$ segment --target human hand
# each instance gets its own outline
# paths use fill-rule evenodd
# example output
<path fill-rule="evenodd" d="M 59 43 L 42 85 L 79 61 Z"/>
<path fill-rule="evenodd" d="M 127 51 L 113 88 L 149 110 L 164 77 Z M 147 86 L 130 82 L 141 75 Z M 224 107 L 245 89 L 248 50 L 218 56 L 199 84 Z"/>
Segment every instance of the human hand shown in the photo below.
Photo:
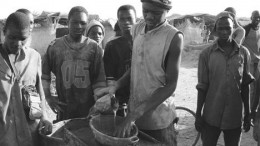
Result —
<path fill-rule="evenodd" d="M 196 115 L 195 119 L 196 117 L 195 122 L 195 127 L 198 132 L 201 132 L 205 123 L 202 117 L 200 116 L 202 115 Z"/>
<path fill-rule="evenodd" d="M 257 118 L 254 122 L 253 133 L 253 137 L 257 142 L 258 140 L 258 136 L 260 139 L 260 134 L 259 136 L 260 132 L 260 120 L 258 119 Z"/>
<path fill-rule="evenodd" d="M 55 113 L 62 112 L 63 111 L 61 107 L 59 106 L 66 106 L 67 104 L 60 101 L 59 101 L 58 97 L 52 96 L 48 98 L 46 98 L 46 99 L 50 107 L 53 111 Z"/>
<path fill-rule="evenodd" d="M 39 131 L 42 131 L 43 134 L 48 135 L 52 133 L 52 123 L 48 120 L 46 118 L 42 118 L 40 121 L 39 126 Z"/>
<path fill-rule="evenodd" d="M 256 114 L 256 111 L 255 110 L 251 110 L 250 116 L 250 120 L 254 123 Z"/>
<path fill-rule="evenodd" d="M 117 126 L 115 128 L 115 132 L 114 130 L 113 136 L 122 138 L 129 137 L 130 135 L 130 133 L 133 127 L 134 122 L 132 121 L 127 117 L 126 117 L 124 121 Z"/>
<path fill-rule="evenodd" d="M 245 115 L 244 117 L 243 128 L 244 132 L 248 132 L 250 130 L 251 124 L 251 119 L 249 115 Z"/>

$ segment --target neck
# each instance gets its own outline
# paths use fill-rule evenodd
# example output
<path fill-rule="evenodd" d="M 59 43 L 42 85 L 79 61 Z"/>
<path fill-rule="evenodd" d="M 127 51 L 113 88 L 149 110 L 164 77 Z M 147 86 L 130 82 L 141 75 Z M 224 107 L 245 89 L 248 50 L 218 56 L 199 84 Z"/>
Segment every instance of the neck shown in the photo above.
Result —
<path fill-rule="evenodd" d="M 218 41 L 219 45 L 223 48 L 228 47 L 234 45 L 232 43 L 232 39 L 224 40 L 219 39 Z"/>
<path fill-rule="evenodd" d="M 252 29 L 254 30 L 258 30 L 259 28 L 259 26 L 257 25 L 252 25 Z"/>
<path fill-rule="evenodd" d="M 82 40 L 82 35 L 78 37 L 75 37 L 70 34 L 69 33 L 68 38 L 70 42 L 80 43 Z"/>
<path fill-rule="evenodd" d="M 146 25 L 145 30 L 145 32 L 147 32 L 154 29 L 158 27 L 165 22 L 165 20 L 163 21 L 158 24 L 154 26 L 150 26 Z"/>
<path fill-rule="evenodd" d="M 131 37 L 131 35 L 129 31 L 127 32 L 123 32 L 123 34 L 122 35 L 127 38 Z"/>

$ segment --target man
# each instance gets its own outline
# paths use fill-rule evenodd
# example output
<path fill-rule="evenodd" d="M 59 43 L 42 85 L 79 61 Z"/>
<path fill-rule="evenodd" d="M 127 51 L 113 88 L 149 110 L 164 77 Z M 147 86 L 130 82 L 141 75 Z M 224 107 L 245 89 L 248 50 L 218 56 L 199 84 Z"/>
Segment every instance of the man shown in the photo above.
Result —
<path fill-rule="evenodd" d="M 173 121 L 176 117 L 173 103 L 170 98 L 176 88 L 178 77 L 181 51 L 183 47 L 183 34 L 167 22 L 166 17 L 167 12 L 171 9 L 171 1 L 167 0 L 141 0 L 143 12 L 144 20 L 133 27 L 133 47 L 132 54 L 131 69 L 124 74 L 122 78 L 116 81 L 115 85 L 110 88 L 109 92 L 113 94 L 118 89 L 125 86 L 130 82 L 130 96 L 128 104 L 129 106 L 129 111 L 124 121 L 118 125 L 114 134 L 115 136 L 124 137 L 129 135 L 131 129 L 131 125 L 135 122 L 139 129 L 152 136 L 163 143 L 163 144 L 172 146 L 177 145 L 175 131 Z M 131 73 L 131 81 L 129 79 Z"/>
<path fill-rule="evenodd" d="M 232 36 L 234 40 L 235 40 L 238 45 L 242 45 L 242 44 L 244 40 L 245 35 L 245 31 L 243 27 L 240 26 L 237 20 L 236 15 L 236 11 L 233 7 L 229 7 L 224 10 L 225 11 L 229 12 L 233 15 L 234 25 L 234 31 Z"/>
<path fill-rule="evenodd" d="M 250 92 L 251 90 L 250 97 L 250 102 L 252 106 L 254 101 L 256 94 L 256 90 L 258 90 L 260 89 L 256 87 L 257 83 L 260 82 L 259 75 L 259 69 L 258 69 L 260 57 L 260 31 L 259 27 L 260 19 L 260 15 L 259 11 L 253 11 L 252 14 L 251 19 L 251 23 L 245 26 L 244 28 L 246 31 L 245 39 L 243 45 L 248 48 L 251 58 L 250 67 L 250 71 L 253 76 L 254 76 L 255 80 L 250 86 Z M 251 106 L 251 110 L 254 115 L 255 113 L 256 108 L 257 107 Z"/>
<path fill-rule="evenodd" d="M 100 46 L 101 48 L 102 46 L 102 42 L 104 38 L 105 34 L 105 29 L 103 25 L 98 21 L 96 20 L 92 20 L 88 25 L 86 31 L 86 36 L 90 38 L 91 39 L 95 40 Z"/>
<path fill-rule="evenodd" d="M 197 87 L 198 93 L 198 98 L 195 125 L 196 129 L 201 132 L 203 146 L 212 146 L 216 145 L 220 134 L 222 131 L 224 134 L 225 145 L 230 146 L 238 146 L 240 142 L 242 121 L 244 119 L 243 127 L 246 133 L 250 129 L 249 106 L 249 85 L 253 79 L 249 71 L 250 56 L 248 50 L 241 45 L 239 46 L 232 38 L 232 34 L 234 30 L 233 26 L 234 17 L 228 12 L 224 11 L 217 15 L 217 18 L 214 30 L 219 38 L 214 43 L 201 52 L 199 59 L 198 72 L 198 83 Z M 244 117 L 242 117 L 243 108 L 244 106 Z"/>
<path fill-rule="evenodd" d="M 256 84 L 256 88 L 259 90 L 256 90 L 255 96 L 251 110 L 251 117 L 254 124 L 253 131 L 253 138 L 258 142 L 258 146 L 260 146 L 260 104 L 259 100 L 260 96 L 260 89 L 259 91 L 260 86 L 260 82 L 257 82 Z"/>
<path fill-rule="evenodd" d="M 103 56 L 105 70 L 106 74 L 106 77 L 108 85 L 114 85 L 114 82 L 124 75 L 125 72 L 129 69 L 130 69 L 131 60 L 132 48 L 132 37 L 130 33 L 131 28 L 135 24 L 136 20 L 136 11 L 134 7 L 130 5 L 122 5 L 124 6 L 120 6 L 117 12 L 118 21 L 117 21 L 119 26 L 122 33 L 122 36 L 120 36 L 114 39 L 107 43 L 107 44 L 105 48 L 104 58 Z M 130 91 L 130 87 L 131 86 L 127 85 L 116 92 L 115 96 L 119 100 L 119 104 L 122 105 L 128 102 Z M 122 112 L 119 111 L 118 114 L 122 116 Z"/>
<path fill-rule="evenodd" d="M 35 120 L 29 121 L 25 115 L 24 109 L 22 101 L 21 88 L 25 86 L 31 85 L 36 87 L 40 95 L 41 101 L 42 115 L 39 129 L 45 128 L 44 129 L 43 133 L 50 134 L 52 129 L 51 124 L 47 119 L 45 104 L 45 98 L 42 85 L 41 78 L 41 59 L 40 54 L 33 49 L 26 47 L 25 44 L 30 35 L 30 21 L 28 16 L 20 12 L 15 12 L 8 16 L 4 29 L 4 33 L 5 37 L 4 43 L 0 45 L 0 57 L 1 69 L 0 81 L 1 79 L 0 88 L 1 95 L 0 98 L 0 140 L 0 145 L 7 146 L 31 146 L 38 145 L 39 139 L 34 139 L 37 138 L 38 129 L 36 129 L 38 124 Z"/>
<path fill-rule="evenodd" d="M 86 9 L 80 6 L 76 6 L 71 9 L 68 15 L 68 22 L 69 34 L 57 39 L 51 43 L 47 50 L 43 63 L 43 71 L 44 87 L 47 100 L 50 106 L 53 110 L 58 112 L 57 120 L 63 120 L 73 118 L 81 117 L 85 117 L 89 114 L 89 109 L 94 105 L 95 101 L 93 95 L 96 94 L 99 89 L 106 86 L 104 69 L 103 65 L 102 56 L 102 50 L 96 42 L 84 36 L 86 29 L 88 17 L 88 13 Z M 50 82 L 51 78 L 50 73 L 53 72 L 56 77 L 56 86 L 58 97 L 59 98 L 51 97 L 50 90 Z"/>
<path fill-rule="evenodd" d="M 32 34 L 32 33 L 34 25 L 34 16 L 33 15 L 29 10 L 25 9 L 19 9 L 15 12 L 20 12 L 25 14 L 29 17 L 30 23 L 30 31 L 31 35 L 30 36 L 27 40 L 26 45 L 29 46 L 30 46 L 32 41 L 32 36 L 31 38 Z"/>

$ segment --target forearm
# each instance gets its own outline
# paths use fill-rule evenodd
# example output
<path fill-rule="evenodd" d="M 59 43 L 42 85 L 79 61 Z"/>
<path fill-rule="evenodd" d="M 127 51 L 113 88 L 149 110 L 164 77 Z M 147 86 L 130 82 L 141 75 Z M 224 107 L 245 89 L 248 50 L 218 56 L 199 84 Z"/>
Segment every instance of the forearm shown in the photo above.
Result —
<path fill-rule="evenodd" d="M 42 115 L 42 119 L 46 119 L 47 117 L 46 109 L 47 111 L 46 106 L 46 101 L 44 92 L 42 84 L 42 80 L 39 80 L 39 83 L 37 85 L 38 92 L 40 96 L 41 100 Z"/>
<path fill-rule="evenodd" d="M 202 114 L 202 109 L 204 105 L 206 97 L 206 92 L 202 90 L 199 89 L 198 92 L 197 103 L 196 116 L 201 116 Z"/>
<path fill-rule="evenodd" d="M 258 90 L 255 90 L 255 97 L 252 99 L 254 99 L 253 104 L 251 110 L 252 111 L 256 111 L 259 105 L 260 92 L 259 87 L 260 89 L 260 80 L 256 80 L 256 87 L 254 87 Z"/>
<path fill-rule="evenodd" d="M 44 80 L 43 78 L 42 83 L 43 89 L 46 100 L 48 100 L 48 98 L 51 98 L 50 85 L 50 81 L 48 80 Z"/>
<path fill-rule="evenodd" d="M 131 69 L 129 69 L 129 70 L 125 72 L 125 73 L 120 79 L 115 82 L 115 84 L 116 90 L 121 89 L 119 88 L 125 87 L 125 86 L 130 84 L 130 77 Z"/>
<path fill-rule="evenodd" d="M 153 109 L 154 109 L 162 103 L 168 98 L 172 95 L 176 88 L 177 82 L 173 84 L 173 85 L 161 87 L 159 88 L 155 91 L 154 92 L 149 99 L 137 106 L 137 108 L 133 109 L 130 110 L 128 115 L 131 120 L 134 121 L 141 117 L 143 115 L 147 112 L 152 110 Z"/>
<path fill-rule="evenodd" d="M 241 94 L 244 107 L 244 111 L 245 113 L 243 114 L 248 115 L 250 112 L 249 97 L 249 89 L 250 89 L 249 85 L 245 85 L 243 86 L 242 87 Z"/>

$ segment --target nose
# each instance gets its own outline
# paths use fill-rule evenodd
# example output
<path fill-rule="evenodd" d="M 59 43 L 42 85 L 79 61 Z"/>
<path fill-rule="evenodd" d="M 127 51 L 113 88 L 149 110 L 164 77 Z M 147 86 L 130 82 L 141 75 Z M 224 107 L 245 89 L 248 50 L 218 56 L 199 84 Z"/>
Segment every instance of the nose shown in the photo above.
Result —
<path fill-rule="evenodd" d="M 151 12 L 149 12 L 146 14 L 146 18 L 149 19 L 153 19 L 153 16 Z"/>

